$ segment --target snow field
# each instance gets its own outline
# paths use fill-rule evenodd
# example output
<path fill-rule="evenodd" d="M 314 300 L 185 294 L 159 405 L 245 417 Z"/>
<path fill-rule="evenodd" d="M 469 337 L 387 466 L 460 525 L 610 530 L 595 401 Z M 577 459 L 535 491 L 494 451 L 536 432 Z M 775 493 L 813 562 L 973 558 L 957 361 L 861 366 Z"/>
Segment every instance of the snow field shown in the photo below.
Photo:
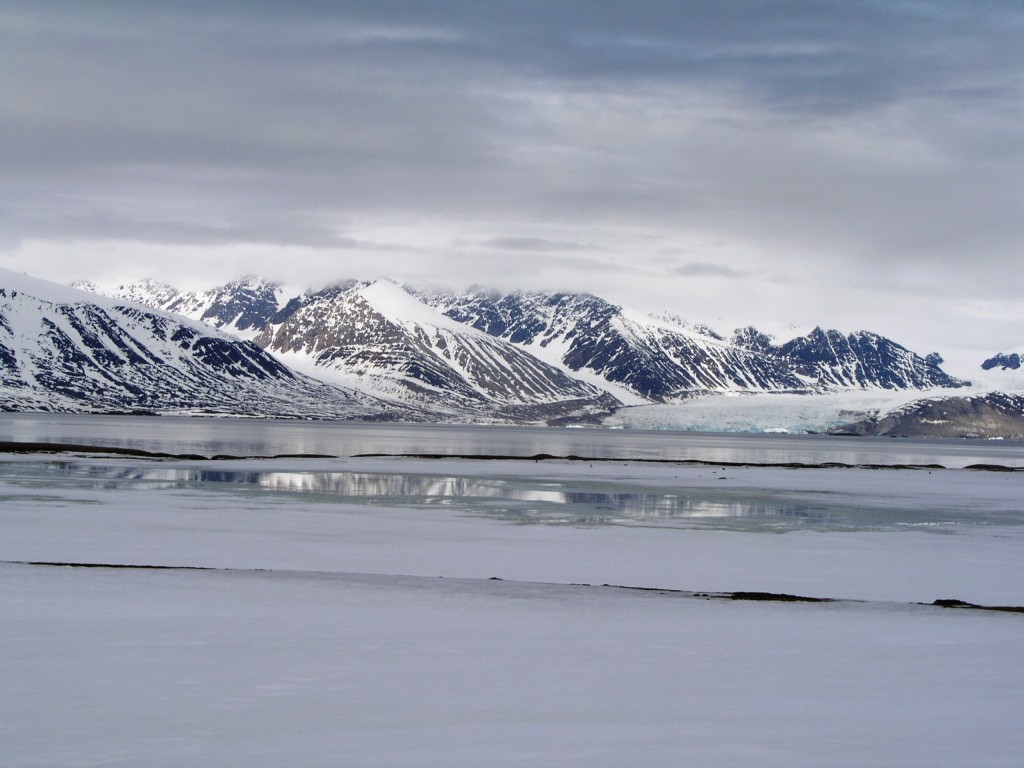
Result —
<path fill-rule="evenodd" d="M 491 582 L 281 573 L 77 569 L 3 565 L 3 577 L 2 730 L 9 765 L 176 766 L 194 761 L 209 766 L 480 766 L 655 766 L 740 764 L 750 766 L 1015 766 L 1024 743 L 1018 727 L 1023 654 L 1019 618 L 884 605 L 779 605 L 658 598 L 640 594 Z"/>
<path fill-rule="evenodd" d="M 768 501 L 782 494 L 821 494 L 854 506 L 972 504 L 1007 524 L 967 526 L 948 532 L 802 531 L 780 534 L 617 525 L 594 527 L 515 525 L 444 507 L 369 506 L 350 500 L 248 488 L 41 481 L 30 470 L 54 457 L 24 457 L 0 461 L 0 737 L 6 766 L 481 766 L 1016 766 L 1024 747 L 1021 729 L 1024 652 L 1021 615 L 944 609 L 911 604 L 948 596 L 988 604 L 1024 604 L 1018 473 L 731 469 L 725 484 L 706 467 L 662 467 L 629 463 L 602 465 L 603 478 L 624 488 L 723 486 L 761 489 Z M 391 471 L 541 476 L 557 484 L 591 470 L 577 463 L 351 460 L 232 461 L 235 471 Z M 716 591 L 759 590 L 864 600 L 824 604 L 735 602 L 577 584 L 583 583 Z M 157 570 L 32 566 L 23 561 L 118 563 L 206 567 L 220 570 Z M 161 462 L 167 468 L 217 463 Z"/>

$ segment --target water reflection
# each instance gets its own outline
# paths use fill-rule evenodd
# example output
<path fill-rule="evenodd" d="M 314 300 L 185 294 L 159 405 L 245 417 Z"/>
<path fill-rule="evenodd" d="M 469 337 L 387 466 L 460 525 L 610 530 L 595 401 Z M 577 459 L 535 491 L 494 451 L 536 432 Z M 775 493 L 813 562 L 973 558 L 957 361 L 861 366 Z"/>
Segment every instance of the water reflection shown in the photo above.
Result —
<path fill-rule="evenodd" d="M 576 526 L 641 525 L 661 527 L 783 531 L 802 528 L 841 529 L 891 529 L 906 521 L 904 515 L 899 521 L 882 513 L 847 510 L 809 498 L 803 503 L 744 490 L 634 490 L 595 481 L 473 477 L 337 471 L 252 471 L 143 465 L 92 464 L 73 461 L 54 461 L 41 464 L 6 465 L 6 481 L 37 488 L 136 489 L 200 490 L 250 494 L 272 494 L 277 500 L 300 495 L 304 501 L 413 509 L 439 507 L 516 524 L 572 525 Z M 15 465 L 21 469 L 17 477 L 9 474 Z"/>

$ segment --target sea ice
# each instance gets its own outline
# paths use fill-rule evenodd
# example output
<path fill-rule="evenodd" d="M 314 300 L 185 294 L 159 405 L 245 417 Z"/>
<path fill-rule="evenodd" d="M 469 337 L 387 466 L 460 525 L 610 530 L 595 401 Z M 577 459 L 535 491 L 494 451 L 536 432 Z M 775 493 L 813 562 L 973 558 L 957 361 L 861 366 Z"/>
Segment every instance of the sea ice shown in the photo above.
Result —
<path fill-rule="evenodd" d="M 1024 663 L 1021 615 L 915 605 L 950 596 L 980 603 L 1024 604 L 1019 473 L 767 469 L 715 468 L 608 463 L 600 481 L 626 489 L 738 489 L 775 503 L 789 495 L 814 494 L 857 509 L 975 505 L 984 518 L 942 529 L 804 530 L 776 533 L 652 525 L 523 525 L 448 504 L 375 504 L 308 491 L 272 490 L 255 484 L 179 483 L 175 470 L 219 463 L 107 461 L 123 468 L 160 467 L 163 478 L 122 481 L 54 468 L 52 456 L 0 461 L 0 735 L 6 764 L 106 766 L 317 766 L 327 764 L 371 766 L 721 766 L 1018 766 Z M 405 472 L 547 483 L 549 489 L 596 479 L 581 463 L 481 462 L 352 459 L 231 462 L 239 473 Z M 759 590 L 848 599 L 833 603 L 765 603 L 698 598 L 664 590 Z M 42 561 L 203 567 L 211 570 L 54 567 L 24 564 Z M 61 459 L 86 470 L 104 459 Z M 615 589 L 604 584 L 663 588 L 659 590 Z"/>

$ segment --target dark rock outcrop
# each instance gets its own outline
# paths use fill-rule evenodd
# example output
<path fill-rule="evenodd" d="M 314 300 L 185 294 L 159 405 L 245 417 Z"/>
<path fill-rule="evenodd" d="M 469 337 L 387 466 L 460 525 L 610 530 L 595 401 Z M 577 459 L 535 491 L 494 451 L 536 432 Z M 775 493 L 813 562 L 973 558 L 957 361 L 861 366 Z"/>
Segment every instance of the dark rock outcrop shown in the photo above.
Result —
<path fill-rule="evenodd" d="M 1021 356 L 1017 353 L 999 353 L 984 361 L 981 366 L 983 370 L 991 370 L 995 368 L 999 368 L 1003 370 L 1020 370 L 1022 363 Z"/>

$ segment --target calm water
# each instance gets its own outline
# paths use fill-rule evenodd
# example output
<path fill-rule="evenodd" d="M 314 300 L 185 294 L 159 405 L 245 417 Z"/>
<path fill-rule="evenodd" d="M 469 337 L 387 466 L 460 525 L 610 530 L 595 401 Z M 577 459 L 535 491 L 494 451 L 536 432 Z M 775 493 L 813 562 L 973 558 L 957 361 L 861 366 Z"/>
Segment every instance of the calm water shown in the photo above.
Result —
<path fill-rule="evenodd" d="M 711 462 L 886 464 L 939 464 L 953 469 L 980 463 L 1024 467 L 1024 442 L 834 437 L 811 435 L 742 434 L 524 427 L 443 425 L 413 425 L 223 419 L 195 417 L 143 417 L 47 414 L 0 414 L 0 441 L 68 443 L 178 454 L 261 456 L 316 454 L 347 457 L 364 454 L 506 455 L 527 457 L 543 453 L 558 456 L 574 455 L 597 458 L 695 460 Z"/>
<path fill-rule="evenodd" d="M 142 491 L 219 493 L 281 503 L 285 515 L 292 500 L 371 509 L 377 507 L 400 508 L 411 511 L 433 507 L 509 523 L 582 526 L 635 525 L 663 528 L 739 530 L 757 532 L 783 532 L 795 530 L 874 531 L 924 530 L 941 533 L 995 525 L 1004 531 L 1024 525 L 1024 514 L 940 504 L 916 509 L 864 506 L 832 493 L 804 493 L 798 498 L 765 490 L 639 487 L 583 478 L 461 476 L 395 472 L 238 470 L 188 462 L 85 458 L 0 462 L 0 502 L 84 504 L 83 515 L 96 500 L 80 491 Z"/>
<path fill-rule="evenodd" d="M 767 531 L 806 530 L 900 530 L 912 527 L 946 532 L 964 526 L 1021 525 L 1024 515 L 935 505 L 925 510 L 863 508 L 828 494 L 789 495 L 738 489 L 690 489 L 623 486 L 593 478 L 530 478 L 531 461 L 518 476 L 487 477 L 476 472 L 464 476 L 424 473 L 336 471 L 242 471 L 227 463 L 57 457 L 35 461 L 0 461 L 0 498 L 33 503 L 67 503 L 83 489 L 195 491 L 249 495 L 284 501 L 297 496 L 315 503 L 398 507 L 414 510 L 433 506 L 514 523 L 570 525 L 627 525 Z M 1011 442 L 911 440 L 793 435 L 728 434 L 539 428 L 370 424 L 165 417 L 125 417 L 37 414 L 0 414 L 0 441 L 70 443 L 178 454 L 257 456 L 316 454 L 347 457 L 363 454 L 412 454 L 533 456 L 539 453 L 607 458 L 689 460 L 762 463 L 935 464 L 956 468 L 979 463 L 1024 467 L 1024 444 Z"/>

